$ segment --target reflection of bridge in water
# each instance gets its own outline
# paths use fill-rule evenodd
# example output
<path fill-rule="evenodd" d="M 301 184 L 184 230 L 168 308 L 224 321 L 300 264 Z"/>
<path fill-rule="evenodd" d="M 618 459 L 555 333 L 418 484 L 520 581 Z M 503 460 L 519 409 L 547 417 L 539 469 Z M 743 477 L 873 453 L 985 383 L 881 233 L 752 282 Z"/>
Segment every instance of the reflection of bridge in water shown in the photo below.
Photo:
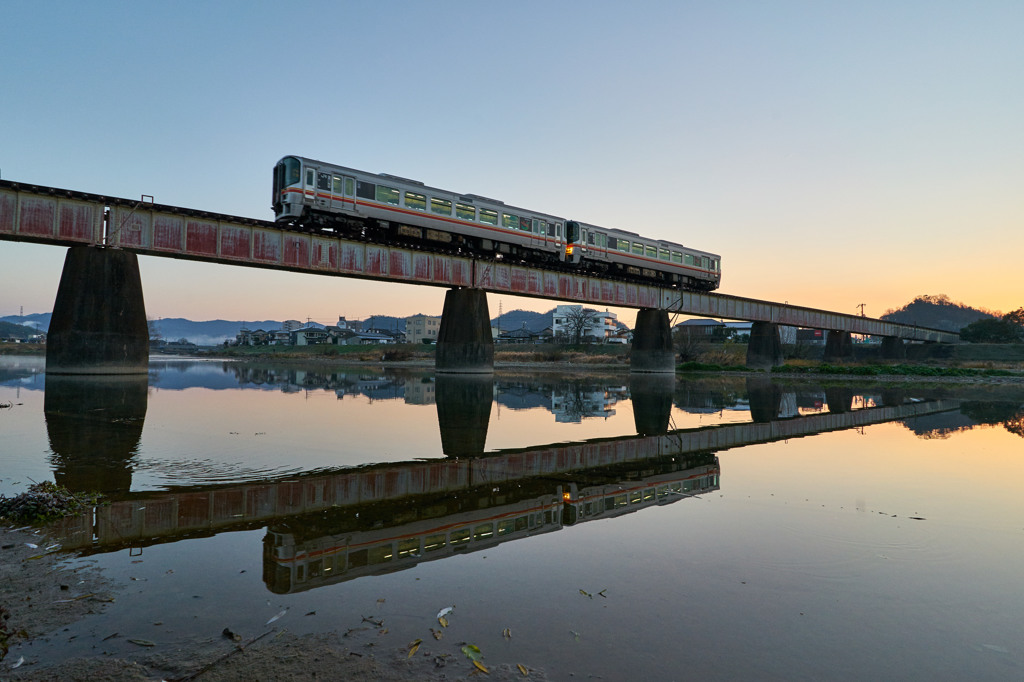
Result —
<path fill-rule="evenodd" d="M 457 504 L 459 513 L 475 500 L 486 509 L 525 492 L 531 493 L 524 504 L 533 505 L 544 495 L 557 497 L 584 487 L 576 481 L 605 480 L 621 485 L 647 470 L 667 475 L 672 482 L 714 474 L 717 486 L 717 467 L 705 458 L 720 450 L 887 422 L 958 408 L 958 400 L 935 400 L 776 420 L 693 429 L 639 428 L 637 435 L 547 445 L 486 453 L 476 448 L 476 456 L 365 466 L 241 484 L 164 492 L 127 493 L 81 517 L 65 520 L 59 531 L 65 548 L 104 551 L 121 547 L 144 545 L 227 531 L 257 528 L 307 514 L 361 512 L 376 505 L 398 504 L 409 511 L 433 504 Z M 475 401 L 483 381 L 456 382 L 438 392 L 438 411 L 443 443 L 457 443 L 461 453 L 482 444 L 479 416 L 488 414 L 490 402 L 471 411 L 460 410 L 460 397 Z M 634 407 L 665 402 L 657 393 L 648 396 L 634 395 Z M 47 405 L 67 405 L 47 385 Z M 137 444 L 142 425 L 127 421 Z M 53 411 L 46 418 L 66 421 L 75 417 Z M 114 421 L 123 431 L 126 420 L 120 416 Z M 529 487 L 542 480 L 545 492 Z M 710 468 L 679 475 L 697 466 Z"/>

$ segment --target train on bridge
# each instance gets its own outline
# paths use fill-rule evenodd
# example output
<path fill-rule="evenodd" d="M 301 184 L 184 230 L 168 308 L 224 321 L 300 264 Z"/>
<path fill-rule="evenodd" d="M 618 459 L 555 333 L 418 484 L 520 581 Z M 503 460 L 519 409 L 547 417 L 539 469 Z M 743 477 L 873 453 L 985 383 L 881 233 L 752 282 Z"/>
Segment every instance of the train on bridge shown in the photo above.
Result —
<path fill-rule="evenodd" d="M 492 258 L 552 268 L 560 268 L 696 291 L 711 291 L 719 287 L 721 276 L 721 256 L 672 242 L 644 237 L 632 232 L 570 220 L 538 211 L 510 206 L 496 199 L 432 188 L 419 181 L 386 174 L 375 174 L 297 156 L 286 156 L 277 163 L 273 172 L 273 209 L 277 223 L 290 228 L 337 234 L 342 237 Z"/>

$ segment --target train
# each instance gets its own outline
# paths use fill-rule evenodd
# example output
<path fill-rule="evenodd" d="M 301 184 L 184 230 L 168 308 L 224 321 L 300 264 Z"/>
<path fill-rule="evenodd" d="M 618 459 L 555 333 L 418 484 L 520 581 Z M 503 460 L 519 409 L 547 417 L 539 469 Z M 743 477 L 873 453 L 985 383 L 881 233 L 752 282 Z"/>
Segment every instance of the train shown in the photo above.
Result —
<path fill-rule="evenodd" d="M 516 263 L 533 264 L 550 269 L 566 270 L 693 291 L 714 291 L 721 283 L 721 257 L 665 240 L 644 237 L 636 233 L 563 218 L 547 213 L 508 205 L 496 199 L 435 188 L 415 180 L 388 174 L 376 174 L 298 156 L 285 156 L 274 166 L 272 206 L 277 223 L 290 229 L 335 234 L 342 237 Z"/>
<path fill-rule="evenodd" d="M 422 518 L 409 519 L 414 513 L 402 510 L 393 524 L 373 514 L 380 509 L 361 508 L 357 520 L 349 512 L 337 527 L 308 530 L 301 524 L 289 529 L 288 524 L 268 527 L 263 543 L 263 580 L 270 591 L 277 594 L 294 593 L 371 575 L 380 575 L 407 569 L 424 562 L 496 547 L 502 543 L 560 530 L 588 521 L 611 518 L 719 490 L 721 469 L 717 457 L 712 457 L 707 464 L 681 470 L 653 473 L 660 467 L 652 463 L 646 476 L 640 479 L 625 479 L 587 485 L 570 482 L 558 484 L 539 478 L 517 487 L 514 494 L 504 491 L 485 497 L 472 497 L 475 508 L 454 509 L 457 499 L 432 505 L 416 504 Z M 330 526 L 330 512 L 318 516 L 317 522 Z M 685 465 L 672 459 L 661 463 L 661 468 Z M 444 509 L 434 517 L 429 514 L 430 509 Z M 360 519 L 364 527 L 352 526 Z"/>

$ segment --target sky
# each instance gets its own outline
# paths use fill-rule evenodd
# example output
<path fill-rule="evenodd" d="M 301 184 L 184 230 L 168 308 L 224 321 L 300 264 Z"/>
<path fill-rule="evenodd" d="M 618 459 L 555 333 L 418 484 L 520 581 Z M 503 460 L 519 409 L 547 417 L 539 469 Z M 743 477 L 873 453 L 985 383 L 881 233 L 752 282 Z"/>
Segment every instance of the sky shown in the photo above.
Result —
<path fill-rule="evenodd" d="M 129 198 L 152 195 L 158 203 L 270 220 L 271 167 L 284 155 L 296 154 L 372 172 L 390 173 L 458 192 L 484 195 L 539 211 L 680 243 L 722 255 L 722 293 L 830 310 L 876 317 L 923 294 L 943 294 L 971 306 L 1005 312 L 1024 306 L 1024 39 L 1024 2 L 758 0 L 719 2 L 664 1 L 372 2 L 43 2 L 4 4 L 0 33 L 0 178 Z M 244 320 L 364 318 L 372 314 L 441 314 L 445 289 L 139 257 L 148 316 Z M 66 249 L 0 240 L 0 316 L 51 311 Z M 490 310 L 551 310 L 556 301 L 488 295 Z M 635 311 L 612 310 L 631 325 Z"/>

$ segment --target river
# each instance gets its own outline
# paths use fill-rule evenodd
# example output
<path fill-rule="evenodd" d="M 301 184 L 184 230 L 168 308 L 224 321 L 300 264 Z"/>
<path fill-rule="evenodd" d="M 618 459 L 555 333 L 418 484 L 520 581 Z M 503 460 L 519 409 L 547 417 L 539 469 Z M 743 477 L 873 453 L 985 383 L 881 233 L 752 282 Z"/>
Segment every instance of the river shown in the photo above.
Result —
<path fill-rule="evenodd" d="M 642 378 L 621 374 L 496 373 L 493 378 L 458 379 L 429 372 L 191 360 L 154 361 L 148 376 L 131 379 L 46 377 L 40 358 L 0 357 L 0 493 L 11 497 L 37 480 L 106 493 L 110 503 L 51 528 L 70 564 L 89 563 L 117 585 L 117 601 L 44 642 L 13 648 L 11 656 L 50 661 L 76 656 L 139 656 L 138 640 L 165 654 L 197 640 L 215 643 L 225 628 L 249 637 L 280 626 L 295 634 L 335 631 L 397 646 L 417 639 L 476 644 L 488 664 L 521 664 L 557 679 L 951 679 L 1002 680 L 1024 677 L 1024 523 L 1020 491 L 1024 478 L 1024 386 L 775 382 L 763 377 Z"/>

